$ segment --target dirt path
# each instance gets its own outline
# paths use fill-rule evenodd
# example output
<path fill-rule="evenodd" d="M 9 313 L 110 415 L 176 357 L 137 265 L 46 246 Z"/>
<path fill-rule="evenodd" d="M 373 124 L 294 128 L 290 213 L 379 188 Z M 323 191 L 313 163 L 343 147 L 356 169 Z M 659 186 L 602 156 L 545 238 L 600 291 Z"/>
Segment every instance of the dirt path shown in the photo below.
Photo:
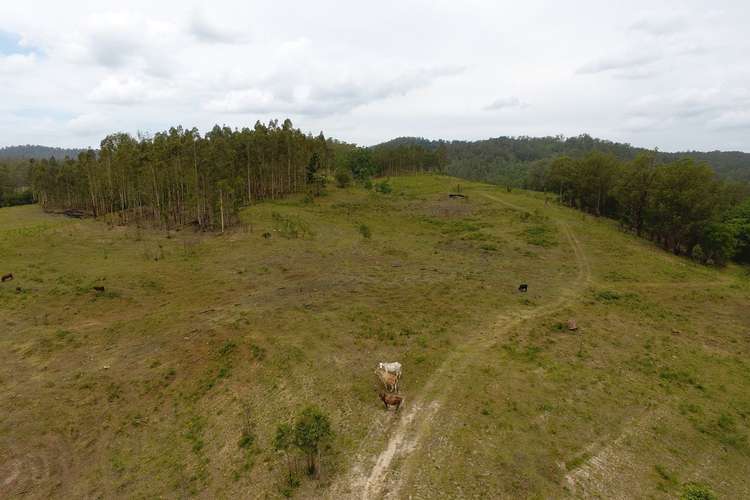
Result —
<path fill-rule="evenodd" d="M 528 320 L 550 314 L 565 307 L 576 298 L 591 280 L 590 265 L 579 241 L 563 221 L 556 221 L 573 250 L 579 273 L 571 285 L 562 290 L 558 298 L 542 307 L 499 316 L 489 334 L 477 336 L 457 347 L 431 376 L 418 397 L 411 401 L 407 401 L 404 409 L 400 415 L 388 414 L 375 420 L 368 430 L 367 440 L 378 425 L 386 427 L 385 432 L 390 431 L 386 446 L 374 459 L 364 453 L 365 442 L 360 445 L 355 464 L 347 475 L 330 488 L 329 498 L 359 498 L 363 499 L 398 498 L 401 485 L 410 472 L 406 464 L 397 471 L 393 464 L 405 458 L 418 448 L 428 434 L 444 398 L 452 384 L 451 373 L 463 369 L 472 358 L 473 353 L 486 349 L 505 333 L 513 330 Z M 487 198 L 516 210 L 527 211 L 527 209 L 513 204 L 491 195 L 482 193 Z"/>
<path fill-rule="evenodd" d="M 594 443 L 587 450 L 591 455 L 583 464 L 565 476 L 565 481 L 575 496 L 582 498 L 597 498 L 601 496 L 608 498 L 628 498 L 628 482 L 637 480 L 633 476 L 640 461 L 638 456 L 628 447 L 627 443 L 631 437 L 647 434 L 654 425 L 664 417 L 667 407 L 663 405 L 657 408 L 650 408 L 624 425 L 620 434 L 610 441 L 598 445 Z"/>

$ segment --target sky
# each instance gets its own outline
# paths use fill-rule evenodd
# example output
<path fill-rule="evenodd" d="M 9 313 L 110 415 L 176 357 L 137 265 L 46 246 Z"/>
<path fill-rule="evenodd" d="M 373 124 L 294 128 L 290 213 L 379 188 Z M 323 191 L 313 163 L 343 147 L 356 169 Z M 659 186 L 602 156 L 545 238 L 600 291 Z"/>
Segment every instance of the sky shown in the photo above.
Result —
<path fill-rule="evenodd" d="M 0 146 L 31 143 L 65 147 L 96 147 L 109 132 L 150 134 L 177 125 L 208 130 L 215 124 L 239 127 L 290 117 L 298 129 L 368 146 L 399 136 L 470 140 L 501 136 L 588 135 L 663 150 L 750 150 L 750 5 L 745 1 L 545 1 L 411 0 L 286 2 L 153 0 L 143 1 L 24 0 L 0 2 Z"/>

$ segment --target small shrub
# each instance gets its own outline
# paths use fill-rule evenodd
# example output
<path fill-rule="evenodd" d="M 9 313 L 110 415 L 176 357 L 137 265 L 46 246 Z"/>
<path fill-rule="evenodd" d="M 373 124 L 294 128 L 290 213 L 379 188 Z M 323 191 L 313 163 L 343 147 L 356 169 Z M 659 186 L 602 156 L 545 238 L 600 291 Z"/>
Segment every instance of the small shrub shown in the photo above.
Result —
<path fill-rule="evenodd" d="M 284 238 L 292 239 L 310 237 L 314 234 L 307 224 L 301 218 L 283 215 L 277 212 L 273 212 L 272 217 L 275 230 L 279 232 Z"/>
<path fill-rule="evenodd" d="M 681 500 L 714 500 L 718 497 L 706 486 L 696 483 L 688 483 L 685 487 L 681 496 Z"/>
<path fill-rule="evenodd" d="M 187 440 L 191 443 L 191 448 L 195 454 L 200 454 L 204 447 L 205 443 L 203 439 L 203 435 L 205 427 L 205 419 L 202 417 L 194 415 L 190 419 L 187 424 L 187 429 L 184 435 Z"/>
<path fill-rule="evenodd" d="M 242 434 L 238 442 L 238 447 L 245 449 L 250 448 L 254 444 L 255 440 L 255 436 L 251 430 L 245 429 Z"/>
<path fill-rule="evenodd" d="M 352 181 L 352 177 L 349 171 L 345 169 L 341 169 L 336 172 L 335 177 L 337 187 L 341 188 L 345 188 L 351 185 Z"/>
<path fill-rule="evenodd" d="M 367 190 L 372 190 L 373 188 L 373 184 L 371 180 L 371 179 L 368 178 L 363 181 L 363 188 Z"/>
<path fill-rule="evenodd" d="M 107 399 L 109 402 L 113 402 L 121 398 L 122 390 L 121 386 L 115 383 L 110 383 L 106 389 Z"/>
<path fill-rule="evenodd" d="M 295 469 L 290 450 L 294 442 L 294 432 L 291 426 L 287 423 L 282 423 L 277 428 L 273 443 L 274 450 L 278 452 L 283 452 L 286 458 L 288 471 L 288 478 L 289 488 L 295 488 L 299 483 L 294 476 Z"/>
<path fill-rule="evenodd" d="M 226 341 L 219 350 L 219 353 L 220 357 L 225 357 L 231 354 L 236 350 L 237 346 L 236 342 L 230 341 Z"/>
<path fill-rule="evenodd" d="M 621 298 L 620 294 L 616 292 L 608 290 L 597 292 L 595 294 L 595 299 L 600 302 L 611 303 L 617 301 Z"/>
<path fill-rule="evenodd" d="M 706 258 L 705 254 L 700 244 L 696 244 L 692 249 L 691 254 L 692 258 L 696 261 L 700 263 L 701 263 L 705 262 Z"/>
<path fill-rule="evenodd" d="M 266 350 L 262 347 L 251 343 L 249 347 L 252 358 L 257 361 L 261 361 L 265 358 Z"/>
<path fill-rule="evenodd" d="M 388 194 L 392 192 L 392 188 L 388 182 L 387 181 L 383 181 L 374 185 L 375 191 L 384 194 Z"/>
<path fill-rule="evenodd" d="M 370 239 L 371 237 L 371 231 L 369 227 L 365 224 L 361 224 L 358 226 L 358 230 L 361 235 L 364 239 Z"/>

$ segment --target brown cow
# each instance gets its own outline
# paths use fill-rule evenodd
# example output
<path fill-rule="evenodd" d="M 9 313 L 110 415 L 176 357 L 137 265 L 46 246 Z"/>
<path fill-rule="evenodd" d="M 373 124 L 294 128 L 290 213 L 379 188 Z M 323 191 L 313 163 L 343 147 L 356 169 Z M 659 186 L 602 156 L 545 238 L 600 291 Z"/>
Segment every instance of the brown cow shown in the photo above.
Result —
<path fill-rule="evenodd" d="M 395 406 L 397 412 L 405 399 L 401 396 L 379 392 L 379 397 L 383 402 L 385 406 L 386 412 L 390 406 Z"/>
<path fill-rule="evenodd" d="M 94 286 L 93 289 L 97 292 L 101 293 L 105 291 L 105 287 L 103 286 Z"/>
<path fill-rule="evenodd" d="M 394 374 L 381 369 L 376 369 L 375 373 L 383 384 L 386 390 L 390 392 L 398 392 L 398 375 Z"/>
<path fill-rule="evenodd" d="M 10 281 L 14 279 L 14 277 L 12 273 L 9 273 L 2 276 L 1 281 L 2 282 Z"/>

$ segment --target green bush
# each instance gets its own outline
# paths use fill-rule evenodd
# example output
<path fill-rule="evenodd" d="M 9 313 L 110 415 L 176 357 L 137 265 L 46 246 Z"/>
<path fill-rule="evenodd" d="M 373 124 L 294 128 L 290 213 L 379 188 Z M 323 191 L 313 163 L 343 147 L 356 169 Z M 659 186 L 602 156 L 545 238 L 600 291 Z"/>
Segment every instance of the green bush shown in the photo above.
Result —
<path fill-rule="evenodd" d="M 691 251 L 691 255 L 694 260 L 701 263 L 705 262 L 706 257 L 704 252 L 700 244 L 695 244 L 697 245 L 694 245 Z"/>
<path fill-rule="evenodd" d="M 365 224 L 361 224 L 358 226 L 358 230 L 364 239 L 370 239 L 371 237 L 371 231 L 369 227 Z"/>
<path fill-rule="evenodd" d="M 301 218 L 283 215 L 277 212 L 273 212 L 272 217 L 274 225 L 274 229 L 286 238 L 293 239 L 299 238 L 312 237 L 314 234 L 308 225 Z"/>
<path fill-rule="evenodd" d="M 392 192 L 392 188 L 388 182 L 386 181 L 381 181 L 383 182 L 377 183 L 374 186 L 376 192 L 379 192 L 384 194 L 388 194 Z"/>
<path fill-rule="evenodd" d="M 342 168 L 337 171 L 335 175 L 335 179 L 336 181 L 337 187 L 341 188 L 345 188 L 351 185 L 352 181 L 352 177 L 350 173 L 347 169 Z"/>
<path fill-rule="evenodd" d="M 25 190 L 20 192 L 11 192 L 4 195 L 0 192 L 0 207 L 9 206 L 23 205 L 30 204 L 34 203 L 33 196 L 32 192 L 29 190 Z"/>
<path fill-rule="evenodd" d="M 707 487 L 703 485 L 696 483 L 690 483 L 686 485 L 681 496 L 681 500 L 714 500 L 717 498 L 713 492 Z"/>

